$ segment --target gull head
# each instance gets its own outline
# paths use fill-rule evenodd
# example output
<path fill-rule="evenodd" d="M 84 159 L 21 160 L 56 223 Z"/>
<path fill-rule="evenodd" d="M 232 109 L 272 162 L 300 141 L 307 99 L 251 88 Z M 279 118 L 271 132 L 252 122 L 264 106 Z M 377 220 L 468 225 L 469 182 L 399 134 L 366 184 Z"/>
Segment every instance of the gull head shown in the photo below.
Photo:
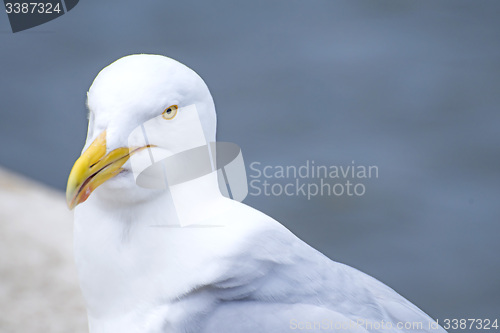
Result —
<path fill-rule="evenodd" d="M 99 187 L 113 197 L 129 196 L 138 201 L 154 194 L 154 191 L 142 188 L 136 184 L 131 159 L 146 161 L 155 158 L 168 156 L 215 141 L 216 127 L 215 107 L 210 92 L 201 77 L 188 67 L 168 57 L 157 55 L 140 54 L 123 57 L 103 69 L 96 77 L 87 94 L 87 102 L 89 117 L 87 139 L 81 155 L 74 164 L 68 180 L 66 194 L 68 206 L 72 209 L 85 200 Z M 132 197 L 129 191 L 134 191 Z"/>

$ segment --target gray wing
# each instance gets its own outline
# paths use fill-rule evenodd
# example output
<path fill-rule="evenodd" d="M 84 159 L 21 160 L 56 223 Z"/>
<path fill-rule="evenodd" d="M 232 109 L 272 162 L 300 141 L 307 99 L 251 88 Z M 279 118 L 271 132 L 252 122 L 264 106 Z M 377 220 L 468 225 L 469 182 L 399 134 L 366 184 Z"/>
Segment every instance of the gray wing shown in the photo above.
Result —
<path fill-rule="evenodd" d="M 390 288 L 379 281 L 351 267 L 332 261 L 299 239 L 284 227 L 274 225 L 270 230 L 263 230 L 253 236 L 245 250 L 230 259 L 232 263 L 230 270 L 225 274 L 226 278 L 209 286 L 212 295 L 216 295 L 217 303 L 205 317 L 201 324 L 204 333 L 241 332 L 291 332 L 295 331 L 384 332 L 427 332 L 440 333 L 445 331 L 436 325 L 430 317 Z"/>

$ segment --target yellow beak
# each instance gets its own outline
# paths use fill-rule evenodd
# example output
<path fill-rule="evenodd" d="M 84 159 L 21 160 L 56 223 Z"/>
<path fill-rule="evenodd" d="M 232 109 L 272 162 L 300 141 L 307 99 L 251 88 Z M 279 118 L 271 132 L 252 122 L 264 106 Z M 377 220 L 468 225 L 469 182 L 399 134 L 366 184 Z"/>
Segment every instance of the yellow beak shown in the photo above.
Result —
<path fill-rule="evenodd" d="M 132 154 L 150 146 L 147 146 L 131 149 L 127 147 L 118 148 L 106 154 L 107 149 L 106 144 L 106 131 L 103 131 L 92 143 L 84 153 L 77 159 L 70 173 L 67 184 L 66 197 L 68 206 L 71 210 L 80 203 L 84 202 L 96 188 L 122 171 L 122 167 Z"/>

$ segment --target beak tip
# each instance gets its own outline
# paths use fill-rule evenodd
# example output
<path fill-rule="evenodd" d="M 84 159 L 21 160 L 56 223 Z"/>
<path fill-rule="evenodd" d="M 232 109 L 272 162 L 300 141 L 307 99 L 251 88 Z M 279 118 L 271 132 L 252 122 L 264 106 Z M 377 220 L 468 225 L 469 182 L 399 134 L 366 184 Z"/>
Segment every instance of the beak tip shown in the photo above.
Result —
<path fill-rule="evenodd" d="M 66 198 L 66 203 L 69 209 L 69 210 L 73 210 L 73 209 L 75 206 L 74 201 L 75 201 L 73 197 L 72 199 L 72 196 L 67 195 Z"/>

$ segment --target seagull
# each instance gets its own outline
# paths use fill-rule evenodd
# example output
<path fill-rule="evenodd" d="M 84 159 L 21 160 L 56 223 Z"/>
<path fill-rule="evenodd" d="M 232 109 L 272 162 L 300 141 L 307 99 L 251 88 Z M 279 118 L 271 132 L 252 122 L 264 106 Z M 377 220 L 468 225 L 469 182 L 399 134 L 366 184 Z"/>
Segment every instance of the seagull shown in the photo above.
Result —
<path fill-rule="evenodd" d="M 301 331 L 327 332 L 446 332 L 437 322 L 386 285 L 352 267 L 333 261 L 301 240 L 276 220 L 257 210 L 221 194 L 218 172 L 192 171 L 204 163 L 213 167 L 217 151 L 209 148 L 216 139 L 216 113 L 213 99 L 206 84 L 193 70 L 171 58 L 159 55 L 135 54 L 119 59 L 103 69 L 94 80 L 87 94 L 89 117 L 87 137 L 82 153 L 71 170 L 66 191 L 68 206 L 74 210 L 74 236 L 75 258 L 81 289 L 86 303 L 90 333 L 228 333 L 275 333 Z M 182 157 L 199 147 L 208 147 L 194 159 Z"/>

